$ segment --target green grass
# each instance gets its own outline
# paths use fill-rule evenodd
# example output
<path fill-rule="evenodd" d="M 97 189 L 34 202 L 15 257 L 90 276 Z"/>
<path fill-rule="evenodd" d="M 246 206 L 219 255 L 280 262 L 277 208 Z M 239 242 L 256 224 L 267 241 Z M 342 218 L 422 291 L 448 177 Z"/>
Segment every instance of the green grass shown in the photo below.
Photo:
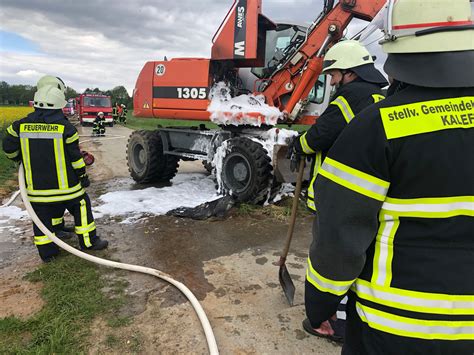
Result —
<path fill-rule="evenodd" d="M 133 116 L 132 111 L 129 111 L 127 115 L 127 127 L 136 130 L 155 130 L 158 126 L 167 127 L 171 127 L 175 126 L 180 127 L 187 127 L 198 126 L 203 123 L 207 129 L 215 129 L 219 127 L 217 125 L 209 121 L 200 121 L 184 120 L 170 119 L 148 118 L 141 118 Z M 301 125 L 293 125 L 290 127 L 287 125 L 277 125 L 277 127 L 282 128 L 295 130 L 301 132 L 306 131 L 311 126 Z"/>
<path fill-rule="evenodd" d="M 95 265 L 71 255 L 67 255 L 51 263 L 43 265 L 25 277 L 28 281 L 44 283 L 41 295 L 45 302 L 45 307 L 30 319 L 22 320 L 12 317 L 0 319 L 0 354 L 62 354 L 83 353 L 87 352 L 88 342 L 95 340 L 89 338 L 91 322 L 98 316 L 116 312 L 124 304 L 123 285 L 109 285 L 100 276 L 101 269 Z M 111 290 L 117 292 L 112 298 L 101 290 L 106 286 L 111 286 Z"/>
<path fill-rule="evenodd" d="M 5 183 L 11 180 L 15 180 L 15 174 L 18 169 L 17 164 L 11 160 L 7 158 L 2 149 L 0 149 L 0 186 L 6 190 L 5 192 L 11 191 L 16 187 L 16 183 Z M 6 130 L 10 123 L 5 122 L 0 124 L 0 146 L 2 146 L 3 139 L 5 134 Z"/>
<path fill-rule="evenodd" d="M 128 112 L 127 117 L 127 127 L 136 130 L 155 130 L 158 126 L 167 127 L 177 126 L 180 127 L 185 127 L 200 126 L 198 125 L 203 124 L 210 129 L 219 127 L 211 122 L 201 121 L 195 121 L 181 120 L 169 119 L 147 118 L 142 118 L 136 117 L 130 112 Z"/>
<path fill-rule="evenodd" d="M 274 204 L 266 205 L 268 206 L 255 205 L 244 203 L 239 204 L 237 210 L 239 215 L 258 218 L 271 218 L 275 220 L 282 221 L 288 221 L 291 215 L 293 201 L 293 197 L 284 197 L 282 200 Z M 300 198 L 298 207 L 297 216 L 300 217 L 304 217 L 312 214 L 306 206 L 306 202 Z"/>

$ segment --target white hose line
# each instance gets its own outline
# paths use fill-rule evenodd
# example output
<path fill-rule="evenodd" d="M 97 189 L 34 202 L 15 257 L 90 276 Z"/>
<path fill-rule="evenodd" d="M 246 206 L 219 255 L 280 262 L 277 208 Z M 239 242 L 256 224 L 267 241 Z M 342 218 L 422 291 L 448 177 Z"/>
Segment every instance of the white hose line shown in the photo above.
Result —
<path fill-rule="evenodd" d="M 79 144 L 81 144 L 92 141 L 99 141 L 117 139 L 121 139 L 126 138 L 125 136 L 115 135 L 105 135 L 105 138 L 92 136 L 87 136 L 83 135 L 79 137 L 90 137 L 93 139 L 89 139 L 84 141 L 80 141 Z"/>
<path fill-rule="evenodd" d="M 11 197 L 4 205 L 0 206 L 1 208 L 10 206 L 13 202 L 18 196 L 20 194 L 20 190 L 19 190 L 15 192 Z"/>
<path fill-rule="evenodd" d="M 81 258 L 103 266 L 139 272 L 152 275 L 164 280 L 176 287 L 186 296 L 191 303 L 202 325 L 206 338 L 210 354 L 215 355 L 219 354 L 217 345 L 212 328 L 206 315 L 201 305 L 192 292 L 183 284 L 175 280 L 169 275 L 158 270 L 146 267 L 112 261 L 93 256 L 83 252 L 71 246 L 57 238 L 52 232 L 48 230 L 35 213 L 27 196 L 24 176 L 23 165 L 20 165 L 19 174 L 19 182 L 21 195 L 27 211 L 38 228 L 56 244 L 63 249 Z"/>

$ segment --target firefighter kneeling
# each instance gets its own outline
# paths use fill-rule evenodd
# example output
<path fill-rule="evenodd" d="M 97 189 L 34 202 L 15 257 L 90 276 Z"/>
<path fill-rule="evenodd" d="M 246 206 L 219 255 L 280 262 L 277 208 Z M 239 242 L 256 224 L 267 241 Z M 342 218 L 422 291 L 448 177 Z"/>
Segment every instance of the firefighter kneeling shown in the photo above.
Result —
<path fill-rule="evenodd" d="M 108 247 L 108 242 L 99 238 L 96 234 L 96 227 L 92 213 L 90 200 L 84 189 L 90 184 L 86 171 L 86 166 L 78 144 L 79 136 L 75 127 L 65 118 L 62 109 L 66 103 L 63 84 L 39 86 L 34 98 L 34 105 L 35 111 L 24 118 L 14 122 L 7 128 L 7 134 L 3 142 L 3 148 L 8 158 L 17 161 L 22 161 L 26 179 L 27 193 L 33 208 L 40 219 L 49 230 L 55 230 L 56 221 L 62 220 L 66 208 L 74 217 L 75 225 L 75 232 L 79 238 L 79 245 L 82 250 L 100 250 Z M 34 242 L 38 249 L 41 259 L 45 262 L 49 262 L 59 254 L 59 248 L 33 223 L 34 235 Z"/>
<path fill-rule="evenodd" d="M 105 130 L 106 132 L 105 123 L 104 112 L 99 112 L 93 123 L 93 127 L 92 131 L 93 135 L 98 136 L 105 136 Z"/>

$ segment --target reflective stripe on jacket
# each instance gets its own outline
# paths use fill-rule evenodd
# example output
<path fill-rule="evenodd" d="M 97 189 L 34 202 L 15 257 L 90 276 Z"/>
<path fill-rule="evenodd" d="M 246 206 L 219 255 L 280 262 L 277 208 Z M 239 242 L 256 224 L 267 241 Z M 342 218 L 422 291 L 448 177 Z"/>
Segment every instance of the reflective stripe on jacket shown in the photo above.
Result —
<path fill-rule="evenodd" d="M 307 204 L 310 209 L 315 210 L 314 199 L 314 189 L 313 185 L 323 160 L 330 148 L 343 130 L 355 115 L 370 105 L 384 98 L 382 94 L 379 86 L 358 79 L 341 87 L 336 93 L 334 99 L 312 127 L 304 134 L 300 138 L 300 144 L 303 152 L 308 155 L 315 154 L 312 171 L 311 181 L 308 190 L 308 195 Z"/>
<path fill-rule="evenodd" d="M 23 163 L 28 194 L 31 202 L 43 203 L 64 201 L 79 197 L 85 192 L 80 183 L 79 176 L 85 173 L 85 164 L 78 146 L 79 136 L 74 126 L 65 119 L 61 110 L 46 110 L 36 109 L 33 113 L 22 119 L 14 122 L 7 130 L 7 135 L 3 142 L 3 148 L 9 158 L 17 154 L 21 154 L 21 159 Z"/>
<path fill-rule="evenodd" d="M 314 315 L 313 324 L 326 320 L 336 311 L 335 306 L 350 289 L 358 319 L 376 332 L 372 341 L 396 346 L 393 336 L 422 341 L 438 341 L 444 351 L 450 351 L 446 341 L 474 340 L 474 237 L 474 88 L 456 89 L 433 89 L 411 86 L 364 111 L 341 135 L 321 166 L 315 186 L 318 197 L 316 204 L 319 219 L 310 252 L 306 284 L 307 311 Z M 394 348 L 392 352 L 405 353 Z"/>

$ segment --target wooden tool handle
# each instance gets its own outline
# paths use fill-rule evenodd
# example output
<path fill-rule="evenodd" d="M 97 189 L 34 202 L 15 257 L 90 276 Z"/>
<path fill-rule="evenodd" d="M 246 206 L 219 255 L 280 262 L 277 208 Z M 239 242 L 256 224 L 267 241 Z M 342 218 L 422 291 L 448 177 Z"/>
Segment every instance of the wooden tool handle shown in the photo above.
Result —
<path fill-rule="evenodd" d="M 293 234 L 296 219 L 299 200 L 300 192 L 301 194 L 302 183 L 305 165 L 305 156 L 302 156 L 299 163 L 298 172 L 295 191 L 294 194 L 291 215 L 288 229 L 287 233 L 285 246 L 282 253 L 281 257 L 286 260 L 291 242 Z"/>

